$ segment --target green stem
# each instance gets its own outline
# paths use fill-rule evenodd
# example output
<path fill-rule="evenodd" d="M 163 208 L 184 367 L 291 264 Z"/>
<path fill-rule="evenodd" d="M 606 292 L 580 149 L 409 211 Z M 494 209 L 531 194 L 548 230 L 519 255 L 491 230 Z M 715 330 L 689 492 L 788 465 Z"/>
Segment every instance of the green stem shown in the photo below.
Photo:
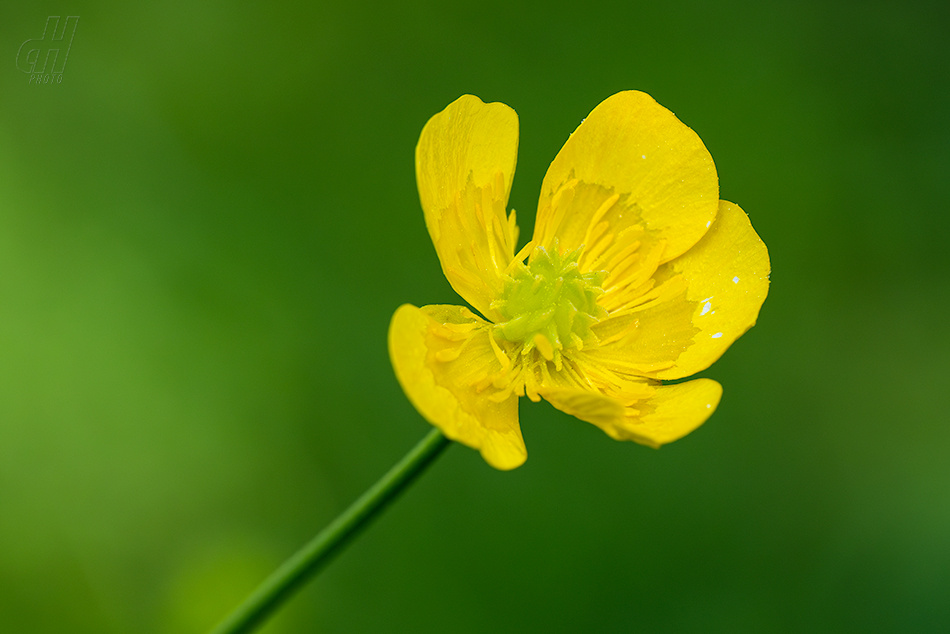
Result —
<path fill-rule="evenodd" d="M 210 634 L 234 634 L 251 632 L 342 549 L 358 532 L 419 475 L 451 442 L 437 429 L 433 428 L 408 454 L 329 525 L 286 561 L 213 630 Z"/>

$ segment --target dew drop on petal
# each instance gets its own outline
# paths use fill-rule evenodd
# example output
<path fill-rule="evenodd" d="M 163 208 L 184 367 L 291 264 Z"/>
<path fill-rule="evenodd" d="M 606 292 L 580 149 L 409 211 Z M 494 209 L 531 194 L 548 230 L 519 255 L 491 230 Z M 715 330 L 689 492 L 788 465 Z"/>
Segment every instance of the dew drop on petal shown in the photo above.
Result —
<path fill-rule="evenodd" d="M 737 284 L 739 284 L 738 283 L 740 279 L 737 275 L 736 277 L 734 277 L 732 281 Z"/>
<path fill-rule="evenodd" d="M 712 335 L 711 334 L 711 338 L 716 339 L 721 338 L 723 334 L 724 333 L 720 332 Z"/>
<path fill-rule="evenodd" d="M 703 308 L 700 314 L 701 316 L 705 315 L 709 312 L 711 308 L 711 304 L 707 301 L 703 307 Z"/>

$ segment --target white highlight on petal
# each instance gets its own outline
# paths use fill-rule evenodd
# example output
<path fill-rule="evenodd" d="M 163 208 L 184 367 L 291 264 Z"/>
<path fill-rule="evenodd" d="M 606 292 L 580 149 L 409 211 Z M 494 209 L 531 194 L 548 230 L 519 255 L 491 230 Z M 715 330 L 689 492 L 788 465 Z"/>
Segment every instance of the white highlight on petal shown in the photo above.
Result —
<path fill-rule="evenodd" d="M 701 316 L 705 315 L 709 312 L 711 308 L 711 304 L 707 301 L 704 305 L 702 310 L 700 314 Z"/>
<path fill-rule="evenodd" d="M 737 275 L 736 277 L 734 277 L 732 281 L 737 284 L 739 284 L 738 283 L 740 279 Z"/>
<path fill-rule="evenodd" d="M 712 336 L 710 337 L 714 339 L 721 338 L 723 334 L 724 333 L 721 332 L 710 335 Z"/>
<path fill-rule="evenodd" d="M 641 157 L 642 159 L 646 159 L 646 155 L 642 155 Z"/>
<path fill-rule="evenodd" d="M 706 228 L 709 228 L 711 225 L 711 221 L 707 221 L 706 226 Z"/>

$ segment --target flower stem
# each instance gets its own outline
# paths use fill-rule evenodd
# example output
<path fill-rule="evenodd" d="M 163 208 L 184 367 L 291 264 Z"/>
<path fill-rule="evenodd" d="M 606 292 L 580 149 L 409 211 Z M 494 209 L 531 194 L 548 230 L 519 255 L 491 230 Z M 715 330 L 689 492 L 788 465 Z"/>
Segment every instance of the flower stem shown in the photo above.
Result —
<path fill-rule="evenodd" d="M 433 428 L 408 454 L 320 533 L 286 561 L 213 630 L 210 634 L 235 634 L 251 632 L 297 591 L 336 554 L 391 501 L 431 464 L 451 442 L 437 429 Z"/>

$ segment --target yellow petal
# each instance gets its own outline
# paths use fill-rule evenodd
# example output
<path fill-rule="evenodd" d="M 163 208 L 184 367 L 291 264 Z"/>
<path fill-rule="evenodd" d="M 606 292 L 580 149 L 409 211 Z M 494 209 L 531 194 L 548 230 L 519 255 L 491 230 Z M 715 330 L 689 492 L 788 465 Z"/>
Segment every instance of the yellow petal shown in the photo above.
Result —
<path fill-rule="evenodd" d="M 687 382 L 657 387 L 655 395 L 651 399 L 640 406 L 639 418 L 628 418 L 625 430 L 632 435 L 631 439 L 644 444 L 656 447 L 672 442 L 690 433 L 704 423 L 713 413 L 718 405 L 722 395 L 722 386 L 712 379 L 698 379 Z"/>
<path fill-rule="evenodd" d="M 621 292 L 645 284 L 657 265 L 683 254 L 701 238 L 717 214 L 718 179 L 712 159 L 699 137 L 670 112 L 644 93 L 631 91 L 616 94 L 598 105 L 569 138 L 549 168 L 542 185 L 534 242 L 550 248 L 556 239 L 562 253 L 585 245 L 580 261 L 581 270 L 607 270 L 611 275 L 604 287 L 618 293 L 607 310 L 620 308 L 633 298 Z"/>
<path fill-rule="evenodd" d="M 708 419 L 716 409 L 722 394 L 722 387 L 711 379 L 698 379 L 677 385 L 660 386 L 653 383 L 629 381 L 614 385 L 603 391 L 585 391 L 578 388 L 555 388 L 541 393 L 556 408 L 595 425 L 616 440 L 629 440 L 654 447 L 672 442 L 688 434 Z"/>
<path fill-rule="evenodd" d="M 770 261 L 766 246 L 754 230 L 748 217 L 742 209 L 730 202 L 720 201 L 719 216 L 706 236 L 684 255 L 667 264 L 658 272 L 657 277 L 681 275 L 685 280 L 688 288 L 685 299 L 693 304 L 692 325 L 697 331 L 693 338 L 693 344 L 676 360 L 675 366 L 656 374 L 660 379 L 674 379 L 692 375 L 707 368 L 719 358 L 731 344 L 755 324 L 761 307 L 768 293 L 770 268 Z"/>
<path fill-rule="evenodd" d="M 493 378 L 503 371 L 502 361 L 489 342 L 489 324 L 465 308 L 456 306 L 426 306 L 421 309 L 407 304 L 400 307 L 394 314 L 389 331 L 389 351 L 396 375 L 409 399 L 424 418 L 437 427 L 449 438 L 479 450 L 486 462 L 497 469 L 506 470 L 520 466 L 526 460 L 526 451 L 518 421 L 518 397 L 493 385 Z"/>
<path fill-rule="evenodd" d="M 509 219 L 506 209 L 516 162 L 518 142 L 518 121 L 516 113 L 506 105 L 499 103 L 486 104 L 476 97 L 466 94 L 429 120 L 423 130 L 416 149 L 416 170 L 419 192 L 427 226 L 446 276 L 455 291 L 484 315 L 492 320 L 497 318 L 489 305 L 503 291 L 502 274 L 513 258 L 518 232 L 513 211 Z"/>
<path fill-rule="evenodd" d="M 541 390 L 541 396 L 556 408 L 561 411 L 602 428 L 609 428 L 615 426 L 624 417 L 624 406 L 616 399 L 608 397 L 599 392 L 575 388 L 553 388 Z"/>
<path fill-rule="evenodd" d="M 683 378 L 705 369 L 718 359 L 733 342 L 755 324 L 759 311 L 768 291 L 770 265 L 767 249 L 752 227 L 746 214 L 736 205 L 722 201 L 718 218 L 699 243 L 682 256 L 660 267 L 654 276 L 657 288 L 637 307 L 612 316 L 593 329 L 603 345 L 584 351 L 593 362 L 603 364 L 615 371 L 630 375 L 669 379 Z"/>

